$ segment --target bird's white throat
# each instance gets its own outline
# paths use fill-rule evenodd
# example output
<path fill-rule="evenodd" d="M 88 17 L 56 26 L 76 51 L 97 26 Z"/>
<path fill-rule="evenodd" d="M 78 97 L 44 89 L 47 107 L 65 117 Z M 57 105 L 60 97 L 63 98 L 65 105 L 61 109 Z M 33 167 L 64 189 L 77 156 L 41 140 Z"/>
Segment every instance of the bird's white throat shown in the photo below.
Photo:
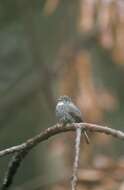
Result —
<path fill-rule="evenodd" d="M 61 100 L 59 103 L 58 101 L 58 106 L 60 106 L 64 105 L 64 104 Z"/>

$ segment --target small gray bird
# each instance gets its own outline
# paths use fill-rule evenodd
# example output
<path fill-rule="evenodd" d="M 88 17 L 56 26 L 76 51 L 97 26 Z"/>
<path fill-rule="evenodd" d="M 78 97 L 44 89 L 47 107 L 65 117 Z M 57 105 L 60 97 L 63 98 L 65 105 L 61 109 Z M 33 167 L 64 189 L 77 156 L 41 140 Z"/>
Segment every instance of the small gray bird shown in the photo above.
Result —
<path fill-rule="evenodd" d="M 66 96 L 60 96 L 60 98 L 58 100 L 56 107 L 56 115 L 58 122 L 63 124 L 72 123 L 79 123 L 83 122 L 81 113 L 77 106 L 73 103 L 70 97 Z M 85 129 L 84 131 L 83 129 L 83 134 L 87 143 L 89 144 L 89 140 L 88 136 Z"/>

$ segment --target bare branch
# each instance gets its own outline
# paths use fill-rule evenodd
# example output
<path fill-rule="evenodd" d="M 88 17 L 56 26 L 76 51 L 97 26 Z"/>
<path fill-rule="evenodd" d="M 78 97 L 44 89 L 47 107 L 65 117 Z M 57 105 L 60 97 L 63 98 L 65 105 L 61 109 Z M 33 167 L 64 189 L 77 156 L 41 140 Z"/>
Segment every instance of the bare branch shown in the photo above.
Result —
<path fill-rule="evenodd" d="M 76 190 L 78 177 L 77 177 L 79 162 L 80 148 L 81 134 L 81 128 L 77 128 L 76 132 L 75 147 L 75 158 L 73 166 L 73 172 L 71 184 L 71 190 Z"/>
<path fill-rule="evenodd" d="M 63 125 L 65 126 L 58 124 L 53 126 L 47 129 L 36 136 L 19 145 L 11 147 L 7 149 L 0 151 L 0 157 L 13 153 L 15 153 L 11 160 L 9 164 L 8 169 L 5 175 L 3 183 L 2 189 L 7 189 L 12 185 L 13 179 L 21 163 L 24 158 L 29 152 L 31 149 L 41 142 L 46 140 L 51 137 L 62 132 L 75 131 L 76 131 L 76 135 L 75 154 L 75 158 L 73 167 L 72 186 L 72 190 L 76 190 L 77 182 L 77 173 L 79 161 L 80 141 L 81 135 L 81 131 L 85 129 L 85 131 L 99 132 L 108 134 L 118 138 L 124 140 L 124 133 L 120 131 L 103 126 L 87 123 L 72 123 L 74 124 Z"/>
<path fill-rule="evenodd" d="M 124 133 L 121 131 L 110 128 L 106 126 L 102 126 L 94 124 L 86 123 L 75 123 L 73 124 L 69 124 L 64 126 L 59 124 L 53 126 L 47 129 L 36 136 L 19 145 L 8 148 L 0 151 L 0 157 L 16 152 L 27 149 L 31 149 L 41 142 L 42 142 L 57 134 L 64 132 L 71 131 L 75 131 L 77 127 L 79 127 L 83 129 L 85 128 L 87 130 L 93 132 L 97 132 L 104 133 L 108 135 L 110 135 L 119 139 L 124 140 Z"/>
<path fill-rule="evenodd" d="M 9 163 L 8 168 L 5 174 L 3 182 L 1 189 L 1 190 L 5 190 L 10 189 L 8 188 L 12 185 L 15 174 L 16 176 L 17 171 L 19 168 L 21 163 L 25 157 L 28 153 L 29 149 L 25 149 L 25 150 L 14 153 L 14 156 L 13 154 L 12 158 Z"/>

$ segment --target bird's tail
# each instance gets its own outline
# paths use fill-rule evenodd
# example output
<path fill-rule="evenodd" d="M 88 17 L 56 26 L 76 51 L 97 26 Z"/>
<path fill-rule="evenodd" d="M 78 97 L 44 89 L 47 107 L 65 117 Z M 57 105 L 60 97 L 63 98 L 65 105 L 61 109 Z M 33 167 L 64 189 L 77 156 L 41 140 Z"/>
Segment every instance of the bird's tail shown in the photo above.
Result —
<path fill-rule="evenodd" d="M 87 144 L 90 144 L 90 141 L 87 133 L 86 130 L 83 130 L 82 133 Z"/>

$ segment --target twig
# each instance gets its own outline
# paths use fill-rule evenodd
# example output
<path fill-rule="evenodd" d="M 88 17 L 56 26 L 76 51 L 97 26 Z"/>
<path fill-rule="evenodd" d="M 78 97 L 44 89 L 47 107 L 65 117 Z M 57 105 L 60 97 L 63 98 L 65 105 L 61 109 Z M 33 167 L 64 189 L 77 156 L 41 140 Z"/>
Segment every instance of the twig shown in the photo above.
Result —
<path fill-rule="evenodd" d="M 28 149 L 14 153 L 14 154 L 12 158 L 9 163 L 8 168 L 5 174 L 3 182 L 1 189 L 1 190 L 5 190 L 9 189 L 9 188 L 11 185 L 13 181 L 15 175 L 16 175 L 18 168 L 19 168 L 22 161 L 28 153 L 29 149 Z"/>
<path fill-rule="evenodd" d="M 79 160 L 80 140 L 81 136 L 81 132 L 83 129 L 94 132 L 99 132 L 108 134 L 118 138 L 124 140 L 124 133 L 120 131 L 103 126 L 87 123 L 72 123 L 74 124 L 69 124 L 64 126 L 59 124 L 55 125 L 54 126 L 47 129 L 36 136 L 17 146 L 14 146 L 4 150 L 0 151 L 0 157 L 10 154 L 15 153 L 15 154 L 9 164 L 8 169 L 4 178 L 3 187 L 2 185 L 2 190 L 7 190 L 11 185 L 14 177 L 19 167 L 21 162 L 31 149 L 41 142 L 42 142 L 53 136 L 62 132 L 75 131 L 76 129 L 76 143 L 75 148 L 76 150 L 74 163 L 73 170 L 72 186 L 72 190 L 76 190 L 77 182 L 77 173 Z"/>
<path fill-rule="evenodd" d="M 76 130 L 76 134 L 75 147 L 75 158 L 73 166 L 73 172 L 71 184 L 71 190 L 76 190 L 78 177 L 77 176 L 78 168 L 79 164 L 79 160 L 80 148 L 81 134 L 81 128 L 78 127 Z"/>
<path fill-rule="evenodd" d="M 83 129 L 85 128 L 87 130 L 93 132 L 97 132 L 104 133 L 108 135 L 110 135 L 119 139 L 124 140 L 124 132 L 117 130 L 104 126 L 96 125 L 97 124 L 83 123 L 76 123 L 72 124 L 69 124 L 65 126 L 60 125 L 58 124 L 51 127 L 42 132 L 36 136 L 19 145 L 8 148 L 0 151 L 0 157 L 16 152 L 30 148 L 31 149 L 41 142 L 42 142 L 48 139 L 53 136 L 62 132 L 73 131 L 75 131 L 77 127 L 79 127 Z"/>

